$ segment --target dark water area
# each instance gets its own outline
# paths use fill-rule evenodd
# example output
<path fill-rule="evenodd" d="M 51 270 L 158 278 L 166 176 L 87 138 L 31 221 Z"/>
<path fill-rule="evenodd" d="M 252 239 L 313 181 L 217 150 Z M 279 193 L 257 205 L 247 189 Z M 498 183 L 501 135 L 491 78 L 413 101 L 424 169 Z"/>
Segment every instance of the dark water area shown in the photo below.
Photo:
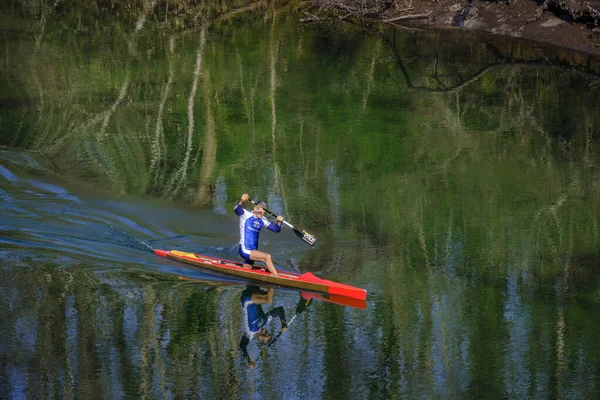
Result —
<path fill-rule="evenodd" d="M 173 29 L 179 22 L 151 7 L 123 9 L 115 19 L 109 10 L 93 9 L 100 25 L 71 9 L 10 3 L 0 21 L 0 398 L 597 398 L 600 394 L 600 348 L 598 344 L 600 292 L 600 77 L 591 69 L 540 56 L 539 49 L 522 42 L 493 40 L 460 32 L 381 31 L 367 34 L 346 26 L 301 26 L 293 13 L 260 8 L 191 29 Z M 257 306 L 274 317 L 264 326 L 276 340 L 270 347 L 251 335 L 247 349 L 251 365 L 239 347 L 247 330 L 243 298 L 248 282 L 205 272 L 153 255 L 154 248 L 199 252 L 237 260 L 238 222 L 232 206 L 246 192 L 267 202 L 270 209 L 317 234 L 320 243 L 311 249 L 285 227 L 280 234 L 263 231 L 259 249 L 271 253 L 280 268 L 305 272 L 368 289 L 367 309 L 347 307 L 315 299 L 304 310 L 302 296 L 292 289 L 274 288 L 273 299 Z M 280 309 L 284 310 L 288 331 L 281 332 Z"/>

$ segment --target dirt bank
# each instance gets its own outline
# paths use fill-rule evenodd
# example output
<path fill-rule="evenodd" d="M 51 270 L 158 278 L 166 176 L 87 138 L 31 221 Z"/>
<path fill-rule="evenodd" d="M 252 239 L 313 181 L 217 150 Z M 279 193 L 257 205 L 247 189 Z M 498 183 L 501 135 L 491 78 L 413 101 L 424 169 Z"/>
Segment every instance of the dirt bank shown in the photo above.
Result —
<path fill-rule="evenodd" d="M 382 22 L 403 27 L 430 27 L 466 29 L 526 39 L 554 45 L 600 56 L 600 1 L 552 0 L 539 1 L 531 0 L 486 1 L 478 0 L 416 0 L 394 1 L 369 0 L 358 2 L 354 0 L 318 0 L 311 3 L 312 7 L 306 11 L 306 17 L 302 20 L 308 23 L 324 19 L 352 19 L 366 23 L 375 22 Z"/>

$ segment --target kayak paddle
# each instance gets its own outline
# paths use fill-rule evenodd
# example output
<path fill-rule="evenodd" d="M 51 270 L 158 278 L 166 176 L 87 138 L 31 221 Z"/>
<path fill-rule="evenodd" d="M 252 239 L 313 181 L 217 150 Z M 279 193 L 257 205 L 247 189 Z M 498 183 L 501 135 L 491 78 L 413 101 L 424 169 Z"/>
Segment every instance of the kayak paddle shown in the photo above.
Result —
<path fill-rule="evenodd" d="M 317 237 L 313 234 L 303 229 L 298 228 L 289 223 L 284 219 L 283 222 L 285 224 L 289 227 L 292 228 L 297 237 L 309 245 L 313 247 L 316 243 Z M 257 204 L 258 203 L 251 199 L 250 200 L 253 204 L 260 207 L 267 213 L 274 217 L 278 217 L 276 214 L 261 206 Z"/>
<path fill-rule="evenodd" d="M 301 297 L 299 302 L 297 305 L 295 314 L 287 324 L 288 329 L 294 321 L 298 315 L 305 311 L 310 304 L 311 304 L 312 298 L 310 298 L 307 300 Z M 283 331 L 281 331 L 268 342 L 266 347 L 262 351 L 257 360 L 263 357 L 269 348 L 275 343 L 278 338 L 282 335 Z"/>

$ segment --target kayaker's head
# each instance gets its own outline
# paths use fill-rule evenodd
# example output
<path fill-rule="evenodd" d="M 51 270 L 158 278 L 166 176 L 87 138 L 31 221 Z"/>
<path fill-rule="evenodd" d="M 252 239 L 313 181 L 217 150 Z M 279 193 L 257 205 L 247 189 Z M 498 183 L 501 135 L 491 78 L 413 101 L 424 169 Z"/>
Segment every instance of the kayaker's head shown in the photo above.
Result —
<path fill-rule="evenodd" d="M 264 216 L 265 210 L 267 206 L 265 202 L 261 201 L 258 201 L 255 203 L 254 212 L 257 218 L 261 218 Z"/>
<path fill-rule="evenodd" d="M 262 343 L 267 343 L 270 341 L 271 337 L 271 336 L 267 330 L 261 327 L 257 333 L 257 340 Z"/>

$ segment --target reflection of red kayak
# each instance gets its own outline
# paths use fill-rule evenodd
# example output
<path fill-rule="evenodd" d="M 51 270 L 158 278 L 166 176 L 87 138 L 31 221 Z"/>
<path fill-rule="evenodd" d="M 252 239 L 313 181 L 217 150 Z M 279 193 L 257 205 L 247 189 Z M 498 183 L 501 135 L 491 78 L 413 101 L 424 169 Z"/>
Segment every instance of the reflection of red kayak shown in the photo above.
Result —
<path fill-rule="evenodd" d="M 331 296 L 345 297 L 360 300 L 365 300 L 367 292 L 363 289 L 323 279 L 316 276 L 309 272 L 301 274 L 289 272 L 279 272 L 278 276 L 273 276 L 268 272 L 260 270 L 249 270 L 242 267 L 242 263 L 199 254 L 178 251 L 174 250 L 170 251 L 166 250 L 153 250 L 157 255 L 189 264 L 234 276 L 275 285 L 294 288 L 306 291 L 325 293 Z"/>
<path fill-rule="evenodd" d="M 357 298 L 347 297 L 339 295 L 321 295 L 316 293 L 308 292 L 301 292 L 301 296 L 306 300 L 313 299 L 315 298 L 327 302 L 354 308 L 365 309 L 367 308 L 366 300 L 361 300 Z"/>
<path fill-rule="evenodd" d="M 312 292 L 307 292 L 303 291 L 299 293 L 304 300 L 314 299 L 339 305 L 355 308 L 366 309 L 367 305 L 365 300 L 361 300 L 354 298 L 336 295 L 320 294 Z M 179 276 L 179 280 L 190 282 L 197 282 L 206 285 L 215 285 L 219 286 L 224 285 L 239 285 L 240 283 L 233 281 L 223 281 L 204 279 L 198 279 Z M 293 291 L 290 287 L 288 290 Z M 269 284 L 264 286 L 270 286 Z"/>

